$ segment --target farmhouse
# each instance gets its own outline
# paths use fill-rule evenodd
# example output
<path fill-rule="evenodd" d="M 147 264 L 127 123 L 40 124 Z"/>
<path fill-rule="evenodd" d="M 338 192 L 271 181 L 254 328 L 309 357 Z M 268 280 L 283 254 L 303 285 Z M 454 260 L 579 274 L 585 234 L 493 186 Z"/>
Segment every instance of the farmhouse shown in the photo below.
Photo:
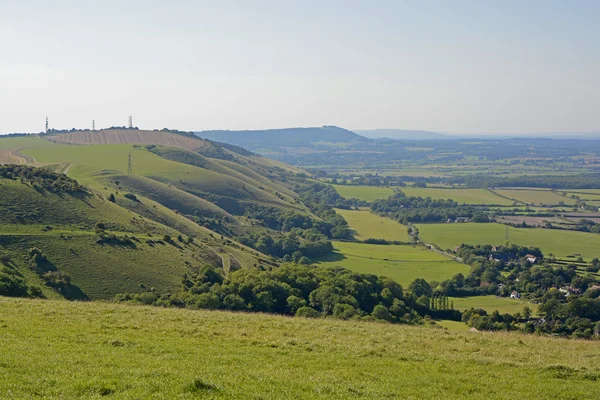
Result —
<path fill-rule="evenodd" d="M 511 255 L 506 253 L 497 253 L 495 254 L 490 254 L 490 256 L 488 258 L 489 261 L 494 261 L 498 262 L 502 261 L 506 262 L 510 261 L 511 257 Z"/>
<path fill-rule="evenodd" d="M 517 291 L 513 291 L 510 296 L 511 299 L 519 299 L 521 296 L 519 292 Z"/>
<path fill-rule="evenodd" d="M 527 261 L 531 264 L 535 264 L 537 261 L 537 257 L 533 255 L 529 254 L 528 253 L 525 257 Z"/>

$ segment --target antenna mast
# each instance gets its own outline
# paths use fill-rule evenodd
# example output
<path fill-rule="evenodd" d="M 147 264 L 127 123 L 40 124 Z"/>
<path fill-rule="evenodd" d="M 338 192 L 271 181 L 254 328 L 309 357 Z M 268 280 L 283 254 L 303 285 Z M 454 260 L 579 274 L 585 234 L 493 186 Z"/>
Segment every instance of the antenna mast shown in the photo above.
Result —
<path fill-rule="evenodd" d="M 129 127 L 130 129 L 133 128 L 132 116 L 129 116 Z"/>
<path fill-rule="evenodd" d="M 132 164 L 131 153 L 129 153 L 128 156 L 128 172 L 127 170 L 128 175 L 132 175 L 133 174 L 132 169 Z"/>
<path fill-rule="evenodd" d="M 92 120 L 92 131 L 95 131 L 95 120 Z"/>
<path fill-rule="evenodd" d="M 45 131 L 47 134 L 49 130 L 49 123 L 48 116 L 46 116 Z"/>

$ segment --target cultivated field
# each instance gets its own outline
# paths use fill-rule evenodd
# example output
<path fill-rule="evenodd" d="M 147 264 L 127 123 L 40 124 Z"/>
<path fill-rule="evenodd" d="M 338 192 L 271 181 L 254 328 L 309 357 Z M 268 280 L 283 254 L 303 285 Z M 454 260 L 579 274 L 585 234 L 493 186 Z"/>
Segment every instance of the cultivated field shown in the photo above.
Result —
<path fill-rule="evenodd" d="M 103 130 L 101 131 L 80 131 L 55 135 L 48 137 L 52 141 L 65 143 L 78 144 L 152 144 L 183 148 L 192 150 L 207 146 L 207 142 L 191 137 L 171 133 L 145 130 Z"/>
<path fill-rule="evenodd" d="M 586 259 L 591 259 L 595 257 L 600 257 L 600 235 L 589 233 L 573 231 L 544 229 L 538 228 L 518 228 L 508 227 L 509 241 L 517 244 L 538 247 L 547 255 L 551 253 L 558 257 L 565 257 L 576 254 L 580 254 Z M 417 225 L 420 232 L 420 238 L 427 243 L 434 243 L 444 249 L 451 249 L 463 243 L 468 244 L 491 244 L 498 245 L 504 243 L 507 226 L 500 224 L 478 224 L 474 223 L 458 224 L 421 224 Z"/>
<path fill-rule="evenodd" d="M 411 186 L 400 188 L 407 196 L 419 196 L 424 198 L 429 197 L 433 199 L 451 199 L 461 204 L 494 205 L 501 205 L 508 206 L 513 204 L 513 201 L 501 197 L 485 189 L 457 189 L 435 188 L 426 188 L 410 187 Z"/>
<path fill-rule="evenodd" d="M 369 186 L 349 185 L 333 185 L 336 190 L 342 197 L 349 198 L 355 198 L 371 202 L 378 199 L 385 199 L 391 196 L 395 193 L 392 188 L 382 187 Z"/>
<path fill-rule="evenodd" d="M 522 300 L 512 299 L 508 298 L 498 297 L 491 295 L 489 296 L 479 296 L 455 298 L 450 298 L 454 305 L 454 308 L 463 311 L 472 308 L 480 308 L 485 310 L 489 313 L 497 310 L 502 314 L 508 313 L 509 314 L 514 314 L 522 311 L 525 306 L 529 307 L 535 314 L 538 305 Z"/>
<path fill-rule="evenodd" d="M 410 241 L 407 227 L 391 219 L 378 216 L 366 210 L 348 210 L 336 209 L 336 212 L 342 216 L 348 221 L 349 225 L 356 233 L 357 239 L 363 240 L 371 238 L 382 239 L 390 241 L 399 241 L 406 242 Z"/>
<path fill-rule="evenodd" d="M 501 189 L 494 191 L 498 194 L 515 200 L 523 203 L 539 205 L 543 204 L 550 205 L 556 205 L 562 202 L 565 204 L 575 204 L 575 200 L 554 192 L 546 190 L 528 190 L 512 189 L 508 190 L 504 189 Z"/>
<path fill-rule="evenodd" d="M 0 398 L 13 399 L 48 398 L 96 399 L 105 396 L 114 399 L 166 398 L 173 399 L 263 399 L 402 398 L 425 399 L 437 398 L 512 399 L 566 398 L 591 399 L 600 397 L 600 369 L 596 361 L 600 356 L 600 346 L 594 341 L 568 340 L 511 333 L 460 333 L 431 328 L 323 319 L 304 319 L 252 314 L 127 306 L 104 303 L 78 303 L 0 298 L 2 364 L 0 368 Z M 490 386 L 481 382 L 499 382 Z"/>
<path fill-rule="evenodd" d="M 417 278 L 423 278 L 428 281 L 433 280 L 439 281 L 450 278 L 458 273 L 468 274 L 469 266 L 459 263 L 441 254 L 427 250 L 419 246 L 404 245 L 400 246 L 392 245 L 373 245 L 357 243 L 334 242 L 335 254 L 327 259 L 318 260 L 319 264 L 327 266 L 340 266 L 358 272 L 387 276 L 407 286 Z"/>

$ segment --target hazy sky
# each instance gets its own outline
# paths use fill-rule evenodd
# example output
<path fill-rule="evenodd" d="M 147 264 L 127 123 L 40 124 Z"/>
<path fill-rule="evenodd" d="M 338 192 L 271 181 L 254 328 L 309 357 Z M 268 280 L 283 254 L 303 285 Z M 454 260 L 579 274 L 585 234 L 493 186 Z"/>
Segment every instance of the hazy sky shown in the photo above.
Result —
<path fill-rule="evenodd" d="M 185 130 L 222 129 L 254 129 L 299 126 L 337 125 L 353 129 L 392 128 L 463 132 L 543 132 L 600 130 L 600 1 L 499 0 L 495 1 L 351 1 L 264 0 L 158 1 L 54 1 L 0 0 L 0 133 L 43 130 L 46 114 L 55 128 L 89 128 L 94 118 L 98 127 L 125 125 L 129 114 L 140 128 L 170 127 Z"/>

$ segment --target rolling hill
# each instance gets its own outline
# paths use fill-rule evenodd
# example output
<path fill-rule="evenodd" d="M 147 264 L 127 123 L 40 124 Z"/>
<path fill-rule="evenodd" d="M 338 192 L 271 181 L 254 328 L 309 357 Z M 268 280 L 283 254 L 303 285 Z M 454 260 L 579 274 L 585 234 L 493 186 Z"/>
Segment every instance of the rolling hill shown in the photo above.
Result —
<path fill-rule="evenodd" d="M 348 130 L 334 126 L 325 126 L 321 127 L 295 128 L 261 130 L 231 131 L 207 131 L 195 132 L 200 137 L 244 147 L 251 150 L 267 149 L 277 147 L 310 147 L 319 142 L 365 142 L 370 140 Z"/>
<path fill-rule="evenodd" d="M 248 210 L 273 214 L 291 212 L 312 215 L 306 207 L 296 200 L 297 194 L 289 188 L 294 184 L 295 169 L 237 148 L 170 132 L 116 130 L 112 131 L 61 133 L 57 135 L 1 138 L 2 162 L 29 164 L 37 167 L 0 166 L 4 175 L 0 174 L 0 254 L 6 262 L 0 275 L 24 295 L 28 293 L 51 298 L 64 297 L 74 299 L 109 299 L 118 293 L 140 293 L 151 289 L 165 294 L 180 288 L 182 276 L 193 266 L 212 264 L 226 271 L 235 268 L 249 268 L 262 263 L 273 264 L 272 258 L 235 241 L 235 237 L 255 231 L 260 221 L 253 220 L 249 223 Z M 134 171 L 128 171 L 130 159 Z M 33 258 L 42 264 L 33 266 Z"/>

